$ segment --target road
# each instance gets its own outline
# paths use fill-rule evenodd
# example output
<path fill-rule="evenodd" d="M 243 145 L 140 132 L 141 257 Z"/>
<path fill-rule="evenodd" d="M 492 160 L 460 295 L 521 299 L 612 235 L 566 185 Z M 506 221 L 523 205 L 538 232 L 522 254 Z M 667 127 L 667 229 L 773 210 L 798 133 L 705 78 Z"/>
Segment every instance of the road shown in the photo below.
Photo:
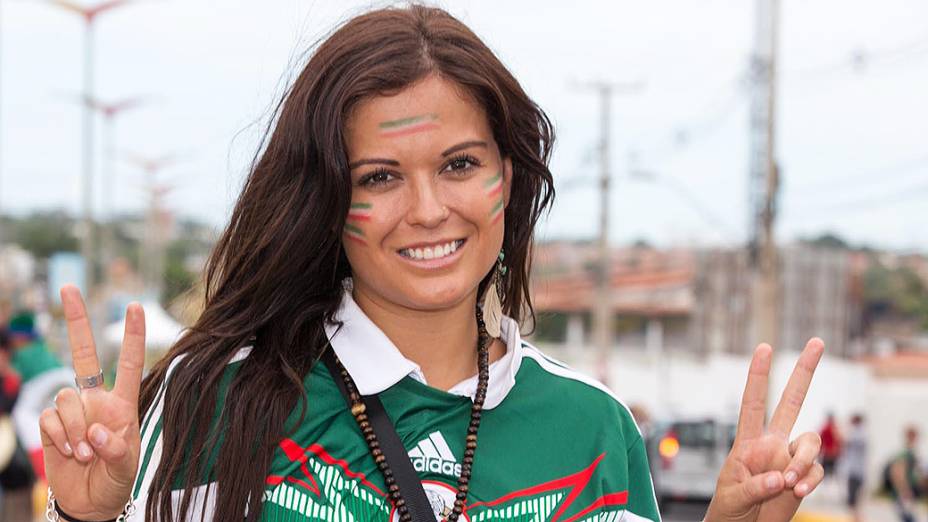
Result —
<path fill-rule="evenodd" d="M 851 522 L 850 516 L 839 495 L 839 491 L 834 491 L 829 495 L 817 491 L 805 501 L 792 522 Z M 701 522 L 709 503 L 673 503 L 667 505 L 661 514 L 664 522 Z M 864 513 L 863 518 L 866 522 L 894 522 L 899 520 L 893 503 L 886 498 L 867 495 L 864 501 L 863 509 Z M 921 502 L 916 509 L 916 521 L 928 520 L 928 506 Z"/>
<path fill-rule="evenodd" d="M 663 522 L 701 522 L 708 506 L 708 502 L 703 503 L 695 502 L 689 503 L 669 503 L 661 513 Z"/>

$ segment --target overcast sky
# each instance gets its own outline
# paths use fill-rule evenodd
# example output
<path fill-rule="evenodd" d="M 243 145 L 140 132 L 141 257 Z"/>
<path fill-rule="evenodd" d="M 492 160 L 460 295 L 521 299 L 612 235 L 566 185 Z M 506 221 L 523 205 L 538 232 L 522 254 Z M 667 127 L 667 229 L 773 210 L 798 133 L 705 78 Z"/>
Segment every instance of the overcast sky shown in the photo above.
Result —
<path fill-rule="evenodd" d="M 598 106 L 595 96 L 572 86 L 587 79 L 645 83 L 639 91 L 616 96 L 613 105 L 613 175 L 611 238 L 617 243 L 643 238 L 658 244 L 733 244 L 744 240 L 747 231 L 748 113 L 750 94 L 744 79 L 753 43 L 754 2 L 747 0 L 573 1 L 563 2 L 471 0 L 439 3 L 476 30 L 554 121 L 559 138 L 552 166 L 559 192 L 553 212 L 539 232 L 542 238 L 589 238 L 597 234 L 598 198 L 593 180 L 597 173 Z M 786 0 L 782 1 L 776 146 L 784 181 L 777 233 L 782 240 L 834 231 L 851 241 L 896 249 L 928 251 L 928 2 L 921 0 Z M 174 212 L 224 226 L 272 105 L 305 61 L 305 51 L 339 22 L 367 8 L 369 2 L 275 0 L 151 1 L 124 6 L 100 17 L 96 26 L 96 92 L 105 101 L 142 96 L 146 103 L 117 119 L 119 156 L 176 157 L 177 162 L 158 173 L 158 181 L 174 185 L 166 203 Z M 75 99 L 81 88 L 83 25 L 78 17 L 40 0 L 0 0 L 0 212 L 24 213 L 32 209 L 80 209 L 81 111 Z M 115 189 L 117 211 L 137 210 L 145 206 L 145 177 L 138 167 L 120 158 Z M 630 168 L 655 173 L 651 183 L 628 178 Z"/>

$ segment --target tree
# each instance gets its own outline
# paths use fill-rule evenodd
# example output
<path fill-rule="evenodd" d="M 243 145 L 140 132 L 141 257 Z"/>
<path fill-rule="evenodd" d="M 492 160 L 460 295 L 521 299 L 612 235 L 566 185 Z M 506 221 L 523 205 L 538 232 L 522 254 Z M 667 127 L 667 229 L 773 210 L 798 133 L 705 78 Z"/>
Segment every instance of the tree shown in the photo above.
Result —
<path fill-rule="evenodd" d="M 870 316 L 901 316 L 917 320 L 923 329 L 928 330 L 928 288 L 923 280 L 910 268 L 903 266 L 892 268 L 887 267 L 874 258 L 863 276 L 864 290 L 864 306 Z"/>
<path fill-rule="evenodd" d="M 63 211 L 58 210 L 34 213 L 24 218 L 14 218 L 5 223 L 4 237 L 18 244 L 38 259 L 44 259 L 59 251 L 79 251 L 79 242 L 73 231 L 75 221 Z"/>

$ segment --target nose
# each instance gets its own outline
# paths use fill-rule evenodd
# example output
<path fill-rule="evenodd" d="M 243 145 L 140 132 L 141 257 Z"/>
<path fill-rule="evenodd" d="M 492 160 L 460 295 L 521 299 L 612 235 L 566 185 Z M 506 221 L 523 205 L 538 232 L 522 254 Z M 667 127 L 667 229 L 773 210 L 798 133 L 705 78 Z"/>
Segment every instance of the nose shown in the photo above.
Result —
<path fill-rule="evenodd" d="M 432 176 L 419 176 L 413 184 L 409 195 L 410 199 L 406 220 L 409 225 L 433 228 L 439 225 L 448 217 L 449 211 L 443 197 Z"/>

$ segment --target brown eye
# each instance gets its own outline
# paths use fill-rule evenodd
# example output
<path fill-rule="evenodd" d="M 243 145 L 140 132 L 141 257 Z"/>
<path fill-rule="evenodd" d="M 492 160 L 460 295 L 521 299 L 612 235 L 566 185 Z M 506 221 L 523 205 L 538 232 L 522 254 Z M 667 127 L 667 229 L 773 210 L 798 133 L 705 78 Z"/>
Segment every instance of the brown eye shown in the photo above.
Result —
<path fill-rule="evenodd" d="M 460 155 L 452 158 L 448 163 L 445 169 L 446 171 L 463 173 L 464 172 L 468 172 L 473 168 L 481 166 L 480 162 L 475 158 L 469 155 Z"/>
<path fill-rule="evenodd" d="M 359 180 L 359 185 L 364 186 L 379 186 L 391 182 L 394 176 L 391 173 L 384 169 L 379 169 L 367 175 L 366 175 Z"/>

